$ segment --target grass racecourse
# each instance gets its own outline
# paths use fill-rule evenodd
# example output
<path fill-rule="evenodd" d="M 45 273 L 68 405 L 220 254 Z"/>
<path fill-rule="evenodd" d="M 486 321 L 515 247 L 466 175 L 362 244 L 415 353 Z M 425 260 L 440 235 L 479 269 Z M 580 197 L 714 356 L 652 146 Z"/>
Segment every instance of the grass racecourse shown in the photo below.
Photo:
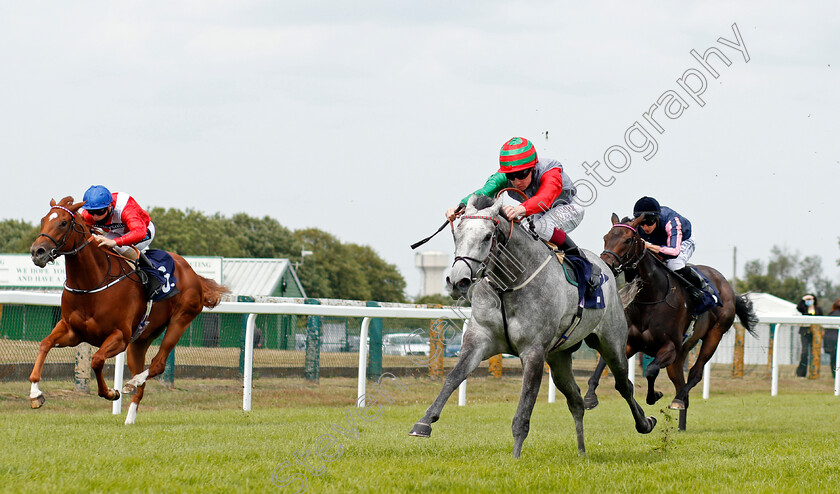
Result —
<path fill-rule="evenodd" d="M 365 409 L 370 415 L 362 418 L 354 408 L 355 379 L 322 379 L 318 386 L 298 379 L 255 379 L 252 413 L 242 412 L 241 382 L 181 379 L 172 390 L 150 381 L 136 424 L 126 428 L 123 415 L 111 415 L 111 404 L 93 395 L 74 394 L 71 382 L 43 382 L 47 403 L 41 410 L 29 410 L 28 383 L 0 383 L 0 492 L 386 492 L 694 492 L 837 492 L 840 481 L 840 399 L 833 396 L 830 376 L 816 381 L 782 379 L 779 396 L 771 398 L 766 377 L 731 380 L 723 373 L 714 376 L 711 398 L 703 401 L 699 386 L 692 399 L 687 432 L 677 432 L 676 412 L 664 410 L 674 393 L 662 375 L 658 387 L 666 393 L 660 404 L 642 407 L 659 421 L 653 434 L 637 435 L 629 411 L 605 377 L 600 390 L 601 406 L 585 414 L 586 457 L 576 452 L 572 420 L 560 393 L 556 404 L 547 403 L 547 379 L 543 383 L 521 459 L 512 459 L 511 422 L 519 399 L 519 377 L 470 379 L 467 406 L 458 408 L 456 391 L 429 439 L 410 438 L 406 433 L 438 393 L 441 382 L 422 378 L 402 378 L 399 383 L 384 383 L 385 396 L 372 382 L 367 391 L 381 401 Z M 637 397 L 644 394 L 637 382 Z"/>

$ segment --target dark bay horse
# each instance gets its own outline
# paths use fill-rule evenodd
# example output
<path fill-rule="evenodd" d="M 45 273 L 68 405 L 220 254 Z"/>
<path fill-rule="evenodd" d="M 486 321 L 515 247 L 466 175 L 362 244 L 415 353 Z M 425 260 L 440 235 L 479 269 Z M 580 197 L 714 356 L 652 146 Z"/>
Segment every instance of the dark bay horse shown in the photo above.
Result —
<path fill-rule="evenodd" d="M 583 430 L 584 403 L 572 372 L 572 355 L 584 341 L 603 355 L 616 377 L 616 387 L 629 405 L 637 431 L 645 434 L 652 431 L 656 422 L 655 418 L 646 416 L 633 397 L 633 389 L 627 377 L 627 360 L 624 355 L 628 327 L 613 276 L 602 285 L 605 307 L 600 309 L 583 309 L 581 317 L 577 318 L 579 301 L 578 288 L 569 282 L 553 251 L 523 227 L 511 224 L 500 212 L 503 201 L 475 195 L 469 201 L 464 215 L 454 230 L 456 256 L 448 281 L 454 297 L 470 296 L 472 314 L 467 325 L 458 362 L 447 377 L 441 391 L 424 415 L 411 429 L 410 435 L 424 437 L 431 436 L 431 424 L 437 421 L 446 402 L 452 393 L 483 360 L 503 352 L 519 356 L 522 362 L 523 376 L 521 395 L 512 426 L 514 441 L 513 456 L 518 458 L 529 431 L 530 419 L 540 387 L 545 361 L 551 366 L 554 383 L 564 395 L 574 420 L 579 454 L 585 454 Z M 607 272 L 604 263 L 591 252 L 586 252 L 587 258 Z"/>
<path fill-rule="evenodd" d="M 640 352 L 655 358 L 647 366 L 645 376 L 648 380 L 647 404 L 653 404 L 664 395 L 654 389 L 654 382 L 661 368 L 665 367 L 676 391 L 676 396 L 668 408 L 683 410 L 689 408 L 689 391 L 701 381 L 703 368 L 712 356 L 723 336 L 730 328 L 736 315 L 747 330 L 756 337 L 754 328 L 758 321 L 749 299 L 744 295 L 738 295 L 720 272 L 707 266 L 697 266 L 698 270 L 718 289 L 722 306 L 715 306 L 695 319 L 693 329 L 689 330 L 693 317 L 693 301 L 680 278 L 645 248 L 645 243 L 637 230 L 642 218 L 620 220 L 614 213 L 611 219 L 613 226 L 604 237 L 605 247 L 601 257 L 615 274 L 625 271 L 629 287 L 639 290 L 625 310 L 629 328 L 626 352 L 628 358 Z M 605 367 L 601 359 L 590 380 L 585 402 L 587 410 L 598 405 L 595 390 Z M 701 345 L 697 360 L 690 370 L 686 383 L 683 368 L 687 354 L 699 341 Z M 681 429 L 684 429 L 684 416 L 681 416 Z"/>
<path fill-rule="evenodd" d="M 127 363 L 133 377 L 124 387 L 123 394 L 134 393 L 125 424 L 134 424 L 138 406 L 143 396 L 145 381 L 162 373 L 168 356 L 192 320 L 206 307 L 215 307 L 228 290 L 214 281 L 197 275 L 181 256 L 172 254 L 179 293 L 153 305 L 147 325 L 138 338 L 132 342 L 132 335 L 146 312 L 146 293 L 134 266 L 114 252 L 99 248 L 91 240 L 91 231 L 77 212 L 84 203 L 74 203 L 72 197 L 66 197 L 58 203 L 51 199 L 49 212 L 41 220 L 40 234 L 29 250 L 34 264 L 41 267 L 60 256 L 65 255 L 66 281 L 61 301 L 61 318 L 52 331 L 42 342 L 30 379 L 31 384 L 30 399 L 32 408 L 39 408 L 46 401 L 38 386 L 45 360 L 51 348 L 73 346 L 85 342 L 100 348 L 92 356 L 91 367 L 95 374 L 99 396 L 113 401 L 120 397 L 120 391 L 109 389 L 102 375 L 105 360 L 127 350 Z M 144 371 L 146 353 L 150 344 L 166 329 L 159 349 L 149 368 Z"/>

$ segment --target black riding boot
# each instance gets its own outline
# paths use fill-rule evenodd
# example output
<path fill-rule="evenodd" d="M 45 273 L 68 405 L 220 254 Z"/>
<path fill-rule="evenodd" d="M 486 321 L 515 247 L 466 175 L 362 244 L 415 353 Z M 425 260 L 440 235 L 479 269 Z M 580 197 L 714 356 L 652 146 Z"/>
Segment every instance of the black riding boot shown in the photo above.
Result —
<path fill-rule="evenodd" d="M 587 283 L 587 288 L 585 294 L 587 297 L 593 294 L 600 284 L 601 269 L 593 262 L 591 262 L 592 269 L 590 277 Z M 585 255 L 567 234 L 565 241 L 559 247 L 561 250 L 568 254 L 586 259 Z"/>
<path fill-rule="evenodd" d="M 144 285 L 146 292 L 147 299 L 151 299 L 161 289 L 162 285 L 156 276 L 150 273 L 151 271 L 155 271 L 155 268 L 143 252 L 139 252 L 139 265 L 144 272 Z"/>
<path fill-rule="evenodd" d="M 711 287 L 704 278 L 700 276 L 697 272 L 688 266 L 685 266 L 675 272 L 684 278 L 693 285 L 689 288 L 690 294 L 694 301 L 695 305 L 701 302 L 703 297 L 703 292 L 708 292 L 714 299 L 714 293 Z"/>

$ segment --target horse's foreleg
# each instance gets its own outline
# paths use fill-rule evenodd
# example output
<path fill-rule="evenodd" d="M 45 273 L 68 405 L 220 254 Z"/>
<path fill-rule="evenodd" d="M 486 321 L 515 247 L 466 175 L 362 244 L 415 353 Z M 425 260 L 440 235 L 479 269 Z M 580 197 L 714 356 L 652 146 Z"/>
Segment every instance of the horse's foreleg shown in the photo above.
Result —
<path fill-rule="evenodd" d="M 628 378 L 629 370 L 629 363 L 626 354 L 626 350 L 621 348 L 616 344 L 610 345 L 610 341 L 605 341 L 599 350 L 603 358 L 609 366 L 615 377 L 615 387 L 628 404 L 635 422 L 636 431 L 645 435 L 650 432 L 655 428 L 656 420 L 653 416 L 645 417 L 644 411 L 635 399 L 633 386 Z"/>
<path fill-rule="evenodd" d="M 572 360 L 571 353 L 564 351 L 549 355 L 548 362 L 552 372 L 552 377 L 554 384 L 566 398 L 567 405 L 574 419 L 579 455 L 585 455 L 585 449 L 583 425 L 584 409 L 586 400 L 581 398 L 580 390 L 574 378 L 572 370 Z M 606 365 L 604 360 L 600 358 L 599 363 L 600 371 L 596 370 L 598 376 L 603 371 L 602 363 Z"/>
<path fill-rule="evenodd" d="M 45 400 L 42 392 L 39 388 L 39 384 L 45 360 L 51 348 L 58 346 L 73 346 L 78 345 L 81 341 L 77 336 L 62 319 L 56 325 L 49 335 L 41 341 L 38 355 L 29 379 L 31 384 L 29 397 L 31 408 L 35 409 L 39 408 L 44 404 Z"/>
<path fill-rule="evenodd" d="M 603 374 L 606 364 L 605 360 L 601 357 L 599 359 L 594 372 L 588 381 L 588 387 L 587 392 L 584 398 L 584 406 L 586 410 L 594 409 L 599 403 L 595 390 L 599 384 L 600 379 Z"/>
<path fill-rule="evenodd" d="M 724 333 L 717 325 L 710 330 L 704 336 L 697 360 L 690 370 L 687 382 L 678 392 L 674 400 L 670 406 L 673 409 L 688 409 L 689 394 L 690 390 L 698 384 L 702 380 L 703 368 L 713 355 Z M 682 365 L 678 371 L 682 373 Z"/>
<path fill-rule="evenodd" d="M 544 350 L 540 348 L 532 348 L 520 354 L 523 367 L 522 389 L 518 406 L 512 424 L 512 428 L 514 440 L 513 457 L 519 458 L 524 441 L 529 433 L 530 419 L 539 390 L 544 369 Z"/>
<path fill-rule="evenodd" d="M 120 396 L 119 391 L 110 389 L 105 382 L 102 372 L 106 359 L 113 357 L 117 355 L 126 349 L 126 342 L 122 330 L 114 330 L 105 340 L 98 351 L 94 353 L 91 359 L 91 368 L 94 372 L 97 381 L 98 389 L 98 395 L 112 401 L 116 401 Z"/>
<path fill-rule="evenodd" d="M 437 421 L 447 400 L 454 391 L 481 362 L 485 358 L 493 354 L 489 354 L 491 347 L 489 340 L 480 344 L 463 347 L 458 362 L 446 378 L 443 386 L 439 394 L 427 410 L 425 414 L 412 428 L 408 435 L 419 437 L 430 437 L 432 428 L 431 424 Z"/>

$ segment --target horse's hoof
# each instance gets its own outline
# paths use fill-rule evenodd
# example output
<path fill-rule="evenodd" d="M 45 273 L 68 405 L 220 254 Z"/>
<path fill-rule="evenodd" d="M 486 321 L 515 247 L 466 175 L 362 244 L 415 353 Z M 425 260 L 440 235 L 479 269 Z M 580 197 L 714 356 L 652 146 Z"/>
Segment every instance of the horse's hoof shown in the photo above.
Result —
<path fill-rule="evenodd" d="M 649 405 L 654 405 L 658 400 L 662 398 L 663 394 L 663 393 L 658 391 L 653 394 L 654 395 L 649 395 L 646 399 L 646 403 Z"/>
<path fill-rule="evenodd" d="M 133 395 L 136 393 L 137 389 L 138 388 L 134 385 L 129 383 L 126 383 L 122 391 L 123 395 Z"/>
<path fill-rule="evenodd" d="M 682 400 L 676 399 L 675 398 L 669 406 L 669 409 L 678 410 L 685 410 L 686 408 L 685 404 Z"/>
<path fill-rule="evenodd" d="M 37 409 L 41 407 L 45 402 L 45 398 L 43 394 L 42 394 L 35 398 L 30 398 L 30 404 L 32 409 Z"/>
<path fill-rule="evenodd" d="M 584 398 L 584 406 L 585 410 L 591 410 L 597 407 L 599 403 L 597 396 L 593 395 L 586 395 Z"/>
<path fill-rule="evenodd" d="M 654 417 L 652 416 L 648 416 L 647 419 L 650 425 L 650 430 L 649 428 L 648 433 L 653 431 L 656 425 L 657 421 L 658 420 Z"/>
<path fill-rule="evenodd" d="M 431 425 L 419 422 L 414 425 L 409 433 L 410 436 L 419 437 L 430 437 L 431 433 Z"/>
<path fill-rule="evenodd" d="M 120 399 L 120 393 L 118 390 L 114 389 L 114 397 L 109 399 L 111 400 L 109 401 L 116 401 Z"/>

